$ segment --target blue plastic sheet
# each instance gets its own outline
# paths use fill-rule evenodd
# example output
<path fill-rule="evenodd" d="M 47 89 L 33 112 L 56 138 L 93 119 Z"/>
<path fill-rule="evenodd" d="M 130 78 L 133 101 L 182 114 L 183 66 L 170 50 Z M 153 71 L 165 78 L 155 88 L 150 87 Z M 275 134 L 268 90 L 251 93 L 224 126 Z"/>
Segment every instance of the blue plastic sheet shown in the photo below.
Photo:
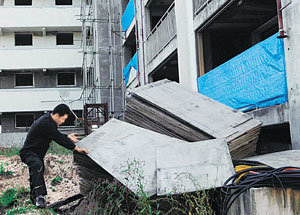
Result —
<path fill-rule="evenodd" d="M 199 92 L 213 99 L 238 110 L 245 111 L 261 107 L 266 107 L 287 102 L 287 89 L 286 74 L 284 56 L 284 45 L 282 39 L 277 39 L 277 34 L 259 43 L 230 60 L 197 79 L 198 89 Z"/>
<path fill-rule="evenodd" d="M 136 71 L 137 69 L 137 53 L 135 53 L 135 55 L 133 57 L 124 69 L 123 72 L 123 73 L 125 80 L 125 86 L 127 85 L 130 74 L 131 68 L 133 67 Z"/>
<path fill-rule="evenodd" d="M 129 27 L 131 23 L 135 16 L 135 11 L 134 0 L 130 0 L 125 10 L 121 20 L 122 28 L 123 31 L 126 31 Z"/>

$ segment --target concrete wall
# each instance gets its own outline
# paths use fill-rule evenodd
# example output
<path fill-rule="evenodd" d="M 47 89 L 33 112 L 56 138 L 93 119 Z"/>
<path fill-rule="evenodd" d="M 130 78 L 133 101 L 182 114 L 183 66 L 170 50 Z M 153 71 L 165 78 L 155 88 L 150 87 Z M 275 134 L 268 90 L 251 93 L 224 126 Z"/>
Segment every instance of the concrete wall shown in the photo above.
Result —
<path fill-rule="evenodd" d="M 300 111 L 299 113 L 300 107 L 300 61 L 298 60 L 300 56 L 300 45 L 299 41 L 300 35 L 300 1 L 292 1 L 291 5 L 283 10 L 283 15 L 284 29 L 289 37 L 284 39 L 285 49 L 285 53 L 287 76 L 288 91 L 289 101 L 289 116 L 291 136 L 293 149 L 300 149 Z M 283 0 L 281 5 L 285 5 L 291 1 Z"/>
<path fill-rule="evenodd" d="M 115 20 L 121 20 L 121 13 L 122 9 L 120 1 L 106 0 L 99 0 L 95 2 L 96 14 L 96 18 L 105 21 L 97 22 L 95 26 L 96 28 L 96 35 L 95 39 L 96 45 L 96 50 L 98 53 L 96 56 L 96 81 L 95 85 L 101 88 L 99 94 L 97 92 L 96 103 L 108 103 L 109 111 L 112 115 L 119 116 L 122 112 L 123 99 L 122 92 L 123 92 L 122 87 L 123 76 L 122 73 L 122 49 L 123 39 L 119 36 L 121 33 L 121 23 Z"/>
<path fill-rule="evenodd" d="M 179 75 L 179 80 L 181 84 L 192 90 L 197 91 L 197 72 L 196 49 L 196 42 L 195 33 L 193 27 L 193 1 L 188 1 L 176 0 L 175 3 L 176 18 L 177 30 L 178 55 Z"/>
<path fill-rule="evenodd" d="M 288 188 L 286 188 L 285 192 L 280 188 L 252 188 L 244 193 L 238 198 L 228 214 L 235 215 L 292 215 L 296 215 L 300 214 L 300 190 Z"/>

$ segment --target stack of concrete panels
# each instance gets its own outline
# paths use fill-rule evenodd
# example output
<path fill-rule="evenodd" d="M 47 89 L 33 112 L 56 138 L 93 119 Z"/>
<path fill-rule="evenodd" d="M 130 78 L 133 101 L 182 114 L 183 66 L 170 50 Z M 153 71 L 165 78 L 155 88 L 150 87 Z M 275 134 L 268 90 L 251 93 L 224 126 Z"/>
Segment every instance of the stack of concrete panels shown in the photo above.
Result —
<path fill-rule="evenodd" d="M 221 187 L 227 178 L 234 174 L 234 170 L 228 148 L 224 139 L 218 139 L 191 143 L 164 135 L 124 122 L 113 119 L 79 142 L 78 147 L 87 147 L 91 154 L 85 155 L 75 155 L 75 163 L 79 166 L 79 171 L 81 192 L 84 196 L 91 188 L 92 182 L 96 181 L 100 178 L 115 178 L 136 194 L 139 189 L 139 182 L 143 185 L 144 191 L 150 195 L 162 195 L 187 192 L 204 189 Z"/>
<path fill-rule="evenodd" d="M 163 80 L 158 82 L 134 89 L 130 90 L 127 97 L 126 104 L 125 121 L 159 133 L 191 142 L 200 141 L 217 138 L 223 138 L 227 141 L 232 158 L 237 159 L 248 157 L 255 154 L 257 141 L 261 126 L 261 122 L 249 115 L 236 110 L 209 98 L 201 94 L 187 89 L 181 85 L 175 82 L 171 82 L 167 80 Z"/>

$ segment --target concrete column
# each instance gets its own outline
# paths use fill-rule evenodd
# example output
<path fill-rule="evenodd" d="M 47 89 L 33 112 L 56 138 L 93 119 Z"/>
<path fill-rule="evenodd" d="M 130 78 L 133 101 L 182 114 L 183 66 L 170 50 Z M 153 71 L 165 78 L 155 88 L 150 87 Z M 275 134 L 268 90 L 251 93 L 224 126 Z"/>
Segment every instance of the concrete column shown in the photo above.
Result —
<path fill-rule="evenodd" d="M 196 42 L 195 33 L 193 29 L 193 1 L 189 0 L 190 1 L 175 0 L 175 6 L 176 20 L 177 30 L 178 52 L 178 57 L 179 77 L 179 82 L 190 89 L 197 91 L 197 72 L 196 49 Z"/>
<path fill-rule="evenodd" d="M 298 60 L 300 56 L 300 45 L 299 41 L 300 35 L 300 1 L 292 1 L 292 4 L 283 10 L 283 19 L 284 29 L 289 37 L 284 39 L 285 49 L 286 68 L 287 74 L 288 95 L 289 101 L 289 119 L 291 136 L 292 146 L 293 149 L 300 149 L 300 61 Z M 282 3 L 283 6 L 290 2 L 289 0 L 283 0 Z"/>

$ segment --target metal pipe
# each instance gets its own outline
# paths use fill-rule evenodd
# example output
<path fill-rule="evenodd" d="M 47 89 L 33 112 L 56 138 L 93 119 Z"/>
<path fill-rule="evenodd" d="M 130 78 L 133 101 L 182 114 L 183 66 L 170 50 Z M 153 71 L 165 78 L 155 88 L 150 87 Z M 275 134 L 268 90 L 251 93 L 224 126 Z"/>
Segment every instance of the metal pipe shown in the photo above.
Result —
<path fill-rule="evenodd" d="M 279 32 L 279 36 L 276 38 L 285 38 L 288 36 L 284 34 L 283 23 L 282 16 L 282 12 L 281 7 L 282 9 L 281 0 L 277 0 L 277 10 L 278 18 Z"/>
<path fill-rule="evenodd" d="M 138 82 L 138 86 L 141 86 L 140 79 L 140 72 L 139 57 L 139 45 L 138 40 L 139 42 L 138 37 L 139 39 L 138 30 L 138 26 L 137 11 L 136 0 L 134 0 L 135 14 L 135 19 L 136 23 L 135 27 L 136 43 L 137 60 L 137 68 Z"/>
<path fill-rule="evenodd" d="M 144 76 L 144 85 L 146 85 L 146 78 L 145 63 L 145 48 L 144 43 L 145 43 L 144 39 L 144 35 L 143 20 L 144 20 L 143 17 L 143 12 L 142 14 L 143 8 L 142 10 L 143 6 L 142 8 L 143 3 L 142 5 L 142 0 L 140 0 L 141 12 L 141 33 L 142 41 L 141 39 L 142 45 L 142 47 L 143 51 L 142 49 L 143 57 L 142 56 L 143 64 L 143 68 L 144 72 L 143 70 Z"/>

